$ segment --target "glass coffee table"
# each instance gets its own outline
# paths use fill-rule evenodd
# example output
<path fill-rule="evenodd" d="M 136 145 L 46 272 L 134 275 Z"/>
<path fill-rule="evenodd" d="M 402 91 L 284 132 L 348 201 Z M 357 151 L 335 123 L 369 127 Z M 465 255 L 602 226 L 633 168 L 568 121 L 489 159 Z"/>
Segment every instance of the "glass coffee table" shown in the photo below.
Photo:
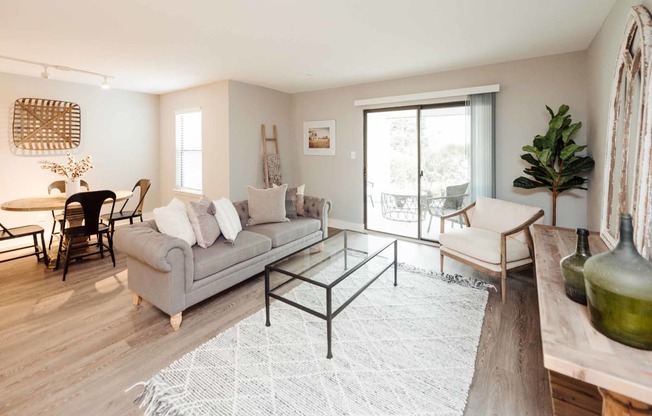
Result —
<path fill-rule="evenodd" d="M 265 269 L 265 290 L 266 326 L 270 326 L 270 297 L 278 300 L 326 321 L 327 337 L 327 358 L 332 358 L 331 342 L 332 336 L 332 320 L 339 314 L 379 277 L 393 266 L 394 270 L 394 286 L 397 286 L 397 240 L 391 238 L 375 236 L 349 230 L 344 230 L 308 247 L 267 265 Z M 282 287 L 298 281 L 324 289 L 325 304 L 321 309 L 313 308 L 290 299 L 279 293 Z M 270 284 L 270 275 L 273 271 L 289 277 L 281 283 L 272 288 Z M 353 281 L 359 283 L 353 287 L 340 284 Z M 333 296 L 335 290 L 339 290 L 335 301 Z M 347 286 L 344 290 L 338 289 L 338 285 Z"/>

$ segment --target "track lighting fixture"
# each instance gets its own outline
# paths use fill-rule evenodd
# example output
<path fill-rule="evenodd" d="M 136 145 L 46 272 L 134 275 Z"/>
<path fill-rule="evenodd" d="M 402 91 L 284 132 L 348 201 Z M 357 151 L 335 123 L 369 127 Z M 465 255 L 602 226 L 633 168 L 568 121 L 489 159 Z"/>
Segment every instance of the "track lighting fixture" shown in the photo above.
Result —
<path fill-rule="evenodd" d="M 43 79 L 48 79 L 50 75 L 49 69 L 53 68 L 60 71 L 69 71 L 91 75 L 101 77 L 103 80 L 100 85 L 102 89 L 110 89 L 109 79 L 114 78 L 113 76 L 86 70 L 78 69 L 66 66 L 56 65 L 22 59 L 5 56 L 0 55 L 0 59 L 4 59 L 18 62 L 42 66 L 43 70 L 40 75 Z"/>

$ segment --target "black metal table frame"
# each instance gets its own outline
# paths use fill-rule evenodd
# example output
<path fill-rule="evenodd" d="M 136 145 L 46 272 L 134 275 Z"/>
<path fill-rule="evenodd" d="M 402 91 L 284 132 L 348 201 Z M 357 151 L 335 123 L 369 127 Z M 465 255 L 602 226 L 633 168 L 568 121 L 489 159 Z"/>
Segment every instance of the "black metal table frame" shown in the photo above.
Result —
<path fill-rule="evenodd" d="M 344 236 L 344 248 L 332 254 L 344 253 L 344 269 L 348 270 L 347 250 L 367 254 L 367 258 L 346 272 L 330 284 L 325 284 L 273 266 L 274 264 L 289 258 L 298 253 L 322 243 L 329 238 L 323 240 L 308 247 L 297 251 L 285 257 L 265 266 L 265 290 L 266 326 L 270 327 L 270 297 L 290 305 L 319 318 L 326 320 L 327 324 L 327 359 L 333 358 L 331 345 L 332 337 L 332 320 L 386 271 L 394 265 L 394 286 L 397 286 L 397 240 L 395 239 L 370 255 L 365 252 L 348 247 L 348 239 L 347 230 L 343 230 Z M 338 308 L 333 312 L 332 307 L 332 289 L 367 263 L 394 244 L 394 260 L 368 281 L 355 293 Z M 326 290 L 326 314 L 321 313 L 272 292 L 288 284 L 294 280 L 298 280 L 321 287 Z M 270 289 L 270 271 L 275 271 L 291 278 Z M 303 271 L 303 273 L 329 260 L 331 256 Z"/>

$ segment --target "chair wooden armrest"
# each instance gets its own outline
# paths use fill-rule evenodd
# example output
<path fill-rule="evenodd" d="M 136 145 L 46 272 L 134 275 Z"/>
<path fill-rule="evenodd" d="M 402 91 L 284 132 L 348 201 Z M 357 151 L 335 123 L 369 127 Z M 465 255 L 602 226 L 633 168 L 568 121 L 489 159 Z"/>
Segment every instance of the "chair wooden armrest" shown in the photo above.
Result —
<path fill-rule="evenodd" d="M 503 238 L 517 233 L 526 229 L 533 224 L 539 219 L 544 216 L 544 210 L 539 210 L 538 212 L 526 221 L 519 225 L 509 230 L 505 231 L 501 233 L 501 238 Z"/>
<path fill-rule="evenodd" d="M 474 202 L 459 210 L 454 212 L 440 217 L 440 233 L 444 233 L 445 223 L 446 219 L 462 215 L 466 226 L 470 226 L 470 222 L 468 216 L 467 211 L 475 206 L 477 204 Z"/>
<path fill-rule="evenodd" d="M 525 231 L 529 253 L 532 260 L 534 277 L 536 281 L 536 269 L 534 266 L 534 247 L 531 235 L 528 228 L 544 215 L 544 210 L 539 210 L 536 214 L 523 223 L 511 229 L 501 233 L 501 267 L 503 271 L 501 282 L 502 301 L 505 302 L 505 285 L 504 281 L 506 277 L 507 237 L 522 231 Z"/>

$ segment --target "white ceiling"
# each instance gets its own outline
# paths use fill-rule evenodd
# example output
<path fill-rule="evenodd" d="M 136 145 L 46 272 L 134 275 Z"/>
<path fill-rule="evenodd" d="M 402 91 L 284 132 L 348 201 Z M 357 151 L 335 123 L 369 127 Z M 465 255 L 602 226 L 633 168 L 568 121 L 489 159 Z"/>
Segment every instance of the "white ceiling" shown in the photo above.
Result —
<path fill-rule="evenodd" d="M 292 93 L 449 70 L 586 49 L 616 0 L 211 0 L 0 0 L 0 55 L 71 67 L 113 75 L 113 88 L 152 93 L 163 93 L 226 79 L 232 79 Z M 0 59 L 0 71 L 39 76 L 43 68 Z M 98 85 L 103 80 L 93 76 L 50 70 L 50 78 Z"/>

